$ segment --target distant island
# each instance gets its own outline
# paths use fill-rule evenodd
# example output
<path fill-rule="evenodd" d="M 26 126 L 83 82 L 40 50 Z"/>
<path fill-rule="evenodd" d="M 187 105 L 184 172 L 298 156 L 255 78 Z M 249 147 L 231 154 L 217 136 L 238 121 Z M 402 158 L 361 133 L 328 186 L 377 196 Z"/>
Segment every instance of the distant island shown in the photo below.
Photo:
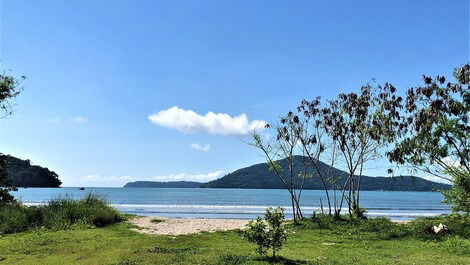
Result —
<path fill-rule="evenodd" d="M 12 182 L 13 186 L 18 187 L 59 187 L 62 183 L 59 178 L 59 176 L 55 172 L 50 170 L 47 168 L 36 165 L 32 165 L 29 160 L 23 160 L 6 154 L 7 166 L 7 175 Z"/>
<path fill-rule="evenodd" d="M 269 170 L 267 163 L 262 163 L 247 167 L 237 170 L 218 179 L 205 183 L 181 181 L 169 182 L 142 181 L 130 182 L 124 185 L 124 187 L 143 188 L 229 188 L 252 189 L 283 189 L 284 185 L 273 172 Z M 409 176 L 385 177 L 377 177 L 363 176 L 361 183 L 361 190 L 374 191 L 380 190 L 387 191 L 432 191 L 444 189 L 449 189 L 451 185 L 434 182 L 419 177 Z M 323 172 L 330 172 L 330 175 L 337 176 L 339 185 L 343 185 L 349 175 L 345 172 L 319 161 L 319 169 Z M 323 188 L 321 183 L 314 169 L 311 167 L 306 169 L 313 174 L 312 178 L 305 180 L 304 189 L 318 190 Z M 303 169 L 302 156 L 294 157 L 295 165 L 295 171 L 298 172 Z M 285 159 L 277 161 L 287 171 L 287 162 Z M 296 185 L 300 186 L 301 180 L 299 177 L 296 181 Z M 330 183 L 328 188 L 333 189 Z"/>

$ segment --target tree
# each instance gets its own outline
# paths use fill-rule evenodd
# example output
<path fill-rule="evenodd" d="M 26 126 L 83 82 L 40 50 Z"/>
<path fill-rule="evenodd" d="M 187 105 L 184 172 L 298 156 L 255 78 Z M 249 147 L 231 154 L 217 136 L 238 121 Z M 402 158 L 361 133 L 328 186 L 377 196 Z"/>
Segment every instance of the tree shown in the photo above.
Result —
<path fill-rule="evenodd" d="M 395 95 L 397 89 L 392 85 L 388 83 L 384 85 L 373 86 L 369 84 L 362 87 L 359 94 L 353 93 L 346 94 L 342 93 L 338 95 L 337 99 L 328 102 L 328 105 L 322 110 L 324 126 L 326 131 L 331 138 L 341 157 L 338 157 L 342 163 L 349 175 L 341 190 L 341 200 L 338 208 L 340 213 L 343 204 L 343 200 L 346 200 L 350 216 L 363 217 L 363 211 L 360 207 L 360 190 L 364 167 L 366 163 L 380 158 L 382 149 L 386 145 L 394 141 L 398 135 L 401 117 L 399 112 L 402 107 L 402 98 Z M 345 196 L 345 190 L 349 192 Z"/>
<path fill-rule="evenodd" d="M 286 189 L 289 193 L 291 200 L 292 211 L 294 222 L 297 223 L 303 216 L 300 205 L 300 201 L 304 183 L 309 176 L 305 166 L 303 171 L 299 172 L 295 172 L 295 157 L 299 149 L 299 135 L 298 130 L 300 130 L 299 124 L 291 111 L 286 116 L 280 118 L 280 123 L 275 126 L 276 140 L 272 141 L 264 141 L 259 134 L 254 133 L 253 137 L 254 141 L 250 144 L 261 150 L 267 161 L 270 170 L 272 170 L 281 181 Z M 282 168 L 277 161 L 285 158 L 287 162 L 287 169 Z M 299 176 L 301 179 L 301 184 L 297 186 L 297 180 Z M 267 128 L 273 128 L 268 123 Z"/>
<path fill-rule="evenodd" d="M 454 183 L 453 189 L 458 189 L 466 184 L 470 176 L 470 123 L 469 119 L 470 105 L 470 65 L 467 64 L 455 69 L 454 74 L 457 82 L 448 82 L 444 76 L 431 77 L 423 75 L 423 85 L 410 88 L 407 93 L 403 127 L 401 139 L 387 155 L 390 161 L 403 165 L 410 165 L 413 169 L 423 171 L 429 174 Z M 445 201 L 458 205 L 458 199 L 454 197 L 456 190 L 444 194 L 448 197 Z"/>
<path fill-rule="evenodd" d="M 19 86 L 20 80 L 3 72 L 0 75 L 0 118 L 5 118 L 11 115 L 13 110 L 12 109 L 13 105 L 12 100 L 20 93 L 21 89 Z M 7 166 L 6 156 L 0 153 L 0 204 L 10 202 L 14 200 L 14 199 L 10 192 L 16 190 L 11 184 L 11 182 L 7 175 Z M 21 79 L 25 79 L 25 77 L 21 77 Z"/>

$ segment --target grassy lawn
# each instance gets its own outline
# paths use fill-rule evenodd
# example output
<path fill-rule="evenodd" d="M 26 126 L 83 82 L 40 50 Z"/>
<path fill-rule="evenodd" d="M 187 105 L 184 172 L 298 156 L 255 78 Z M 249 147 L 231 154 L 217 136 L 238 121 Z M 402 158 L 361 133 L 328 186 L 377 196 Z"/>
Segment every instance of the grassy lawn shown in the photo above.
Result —
<path fill-rule="evenodd" d="M 130 224 L 120 223 L 103 228 L 69 230 L 65 231 L 31 231 L 0 236 L 0 264 L 157 264 L 270 264 L 267 260 L 254 254 L 255 246 L 242 240 L 236 231 L 179 236 L 158 236 L 141 234 L 130 230 Z M 313 229 L 295 228 L 290 230 L 290 235 L 286 245 L 280 252 L 282 258 L 276 264 L 466 264 L 470 264 L 470 256 L 468 252 L 455 252 L 446 242 L 426 241 L 407 237 L 400 239 L 381 239 L 377 233 L 361 232 L 347 232 Z M 464 240 L 470 244 L 469 240 Z"/>

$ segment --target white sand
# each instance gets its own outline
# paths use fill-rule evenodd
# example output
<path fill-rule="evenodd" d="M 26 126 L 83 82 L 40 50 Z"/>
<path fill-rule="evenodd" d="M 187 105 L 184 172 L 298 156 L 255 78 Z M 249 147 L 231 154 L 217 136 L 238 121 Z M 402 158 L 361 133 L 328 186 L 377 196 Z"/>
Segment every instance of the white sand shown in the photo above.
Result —
<path fill-rule="evenodd" d="M 210 232 L 231 230 L 238 229 L 243 229 L 248 222 L 248 220 L 229 219 L 211 219 L 189 218 L 174 218 L 152 217 L 137 217 L 128 221 L 138 227 L 134 230 L 142 233 L 162 235 L 178 235 L 199 233 L 205 231 Z M 157 223 L 151 222 L 152 219 L 163 220 Z"/>

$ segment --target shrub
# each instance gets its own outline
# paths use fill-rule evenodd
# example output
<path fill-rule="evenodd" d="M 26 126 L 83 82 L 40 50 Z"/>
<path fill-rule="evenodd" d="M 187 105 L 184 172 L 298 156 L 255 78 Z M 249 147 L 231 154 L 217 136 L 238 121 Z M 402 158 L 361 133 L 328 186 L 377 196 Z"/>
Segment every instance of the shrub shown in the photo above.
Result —
<path fill-rule="evenodd" d="M 283 223 L 285 219 L 284 209 L 278 207 L 274 209 L 270 208 L 266 209 L 264 218 L 258 217 L 254 220 L 250 221 L 246 226 L 246 230 L 242 232 L 243 238 L 249 241 L 258 245 L 257 252 L 261 255 L 266 255 L 268 250 L 272 248 L 272 257 L 275 258 L 277 253 L 281 248 L 284 243 L 287 239 L 287 232 L 283 226 Z"/>
<path fill-rule="evenodd" d="M 187 253 L 192 254 L 196 254 L 198 251 L 198 249 L 193 247 L 173 248 L 169 248 L 159 247 L 158 246 L 151 249 L 148 249 L 148 252 L 154 253 L 169 254 L 185 254 Z"/>
<path fill-rule="evenodd" d="M 466 240 L 461 238 L 462 237 L 452 237 L 447 240 L 444 243 L 445 248 L 449 250 L 450 252 L 463 255 L 470 255 L 470 240 Z"/>
<path fill-rule="evenodd" d="M 165 221 L 165 220 L 157 218 L 154 218 L 150 220 L 151 222 L 157 224 Z"/>
<path fill-rule="evenodd" d="M 20 203 L 13 203 L 0 206 L 0 233 L 12 233 L 24 231 L 30 229 L 47 228 L 45 229 L 60 230 L 69 229 L 75 226 L 80 225 L 101 227 L 121 221 L 122 218 L 119 212 L 107 204 L 106 200 L 94 194 L 89 194 L 83 199 L 75 200 L 69 197 L 52 199 L 46 205 L 26 207 Z"/>
<path fill-rule="evenodd" d="M 413 237 L 429 240 L 441 240 L 445 239 L 448 235 L 455 236 L 459 236 L 465 238 L 470 238 L 470 229 L 468 229 L 470 226 L 470 219 L 458 217 L 442 217 L 420 218 L 413 220 L 408 226 L 409 232 Z M 437 226 L 441 223 L 447 227 L 449 231 L 448 234 L 434 234 L 431 230 L 433 226 Z"/>
<path fill-rule="evenodd" d="M 0 208 L 0 233 L 13 233 L 26 230 L 30 222 L 30 219 L 28 215 L 28 209 L 24 206 L 19 203 L 15 202 L 14 203 L 1 205 Z"/>
<path fill-rule="evenodd" d="M 246 264 L 249 259 L 249 257 L 244 255 L 239 255 L 231 253 L 227 253 L 220 256 L 219 255 L 219 260 L 218 264 L 229 265 L 239 265 Z"/>

